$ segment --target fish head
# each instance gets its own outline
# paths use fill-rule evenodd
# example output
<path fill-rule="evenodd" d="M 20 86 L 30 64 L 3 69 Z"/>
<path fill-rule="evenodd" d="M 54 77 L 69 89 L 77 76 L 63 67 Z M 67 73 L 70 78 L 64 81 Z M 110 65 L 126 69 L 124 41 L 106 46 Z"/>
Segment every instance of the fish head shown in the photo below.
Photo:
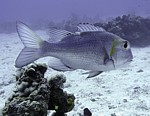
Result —
<path fill-rule="evenodd" d="M 110 51 L 110 56 L 112 60 L 113 58 L 115 68 L 120 68 L 125 67 L 129 65 L 133 58 L 132 51 L 131 52 L 130 42 L 119 37 L 115 38 L 114 37 L 114 41 L 113 39 Z"/>

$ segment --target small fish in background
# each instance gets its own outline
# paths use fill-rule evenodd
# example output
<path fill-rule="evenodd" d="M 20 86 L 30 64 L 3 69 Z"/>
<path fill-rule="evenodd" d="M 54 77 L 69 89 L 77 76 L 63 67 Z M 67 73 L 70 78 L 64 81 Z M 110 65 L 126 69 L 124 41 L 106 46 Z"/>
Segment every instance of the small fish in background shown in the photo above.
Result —
<path fill-rule="evenodd" d="M 50 38 L 46 40 L 43 39 L 32 31 L 28 26 L 23 23 L 19 22 L 17 22 L 17 31 L 19 36 L 25 47 L 24 47 L 16 60 L 16 62 L 15 67 L 20 68 L 31 63 L 40 58 L 49 56 L 54 57 L 54 60 L 49 62 L 49 67 L 58 71 L 72 71 L 78 69 L 82 69 L 87 70 L 89 71 L 85 74 L 89 74 L 88 77 L 89 78 L 93 77 L 98 75 L 104 71 L 108 71 L 123 67 L 124 67 L 130 63 L 133 58 L 133 56 L 130 47 L 130 43 L 126 40 L 125 40 L 114 34 L 108 32 L 101 28 L 88 24 L 79 24 L 77 27 L 79 32 L 73 33 L 65 30 L 51 29 L 49 31 Z"/>

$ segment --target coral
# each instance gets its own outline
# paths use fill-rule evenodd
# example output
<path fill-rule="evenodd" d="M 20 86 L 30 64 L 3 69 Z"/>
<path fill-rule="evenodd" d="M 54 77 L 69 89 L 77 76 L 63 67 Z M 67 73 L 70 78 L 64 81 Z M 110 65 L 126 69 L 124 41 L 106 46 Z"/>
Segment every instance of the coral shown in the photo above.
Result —
<path fill-rule="evenodd" d="M 66 78 L 62 75 L 57 75 L 49 80 L 48 82 L 46 78 L 44 78 L 44 75 L 47 69 L 47 66 L 43 64 L 34 64 L 27 66 L 18 70 L 16 76 L 16 87 L 12 96 L 6 101 L 5 106 L 3 110 L 3 116 L 47 116 L 47 110 L 53 110 L 57 111 L 52 115 L 55 116 L 63 116 L 67 115 L 65 113 L 70 111 L 72 110 L 74 106 L 74 102 L 75 98 L 73 94 L 68 94 L 62 90 L 63 86 L 64 85 L 62 84 L 66 82 Z"/>

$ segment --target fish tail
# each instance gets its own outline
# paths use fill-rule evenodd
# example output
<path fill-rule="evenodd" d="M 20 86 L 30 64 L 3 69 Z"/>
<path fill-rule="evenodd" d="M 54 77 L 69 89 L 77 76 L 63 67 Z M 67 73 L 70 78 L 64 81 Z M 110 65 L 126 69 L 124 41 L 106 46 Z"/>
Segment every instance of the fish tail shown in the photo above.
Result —
<path fill-rule="evenodd" d="M 25 47 L 23 49 L 20 53 L 16 60 L 15 65 L 18 68 L 20 68 L 33 62 L 42 56 L 41 49 L 42 49 L 42 45 L 44 41 L 29 28 L 28 26 L 21 22 L 17 22 L 16 25 L 17 31 L 19 36 Z"/>

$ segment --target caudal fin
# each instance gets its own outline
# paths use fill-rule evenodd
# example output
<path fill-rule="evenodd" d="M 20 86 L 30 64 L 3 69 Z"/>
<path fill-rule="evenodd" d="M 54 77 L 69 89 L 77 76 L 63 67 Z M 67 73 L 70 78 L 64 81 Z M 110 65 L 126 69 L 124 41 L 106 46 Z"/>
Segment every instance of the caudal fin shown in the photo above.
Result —
<path fill-rule="evenodd" d="M 18 68 L 20 68 L 28 64 L 33 62 L 39 58 L 41 57 L 41 48 L 40 50 L 43 40 L 37 35 L 26 25 L 20 22 L 17 22 L 16 25 L 18 34 L 25 47 L 24 48 L 20 53 L 16 60 L 15 65 Z"/>

